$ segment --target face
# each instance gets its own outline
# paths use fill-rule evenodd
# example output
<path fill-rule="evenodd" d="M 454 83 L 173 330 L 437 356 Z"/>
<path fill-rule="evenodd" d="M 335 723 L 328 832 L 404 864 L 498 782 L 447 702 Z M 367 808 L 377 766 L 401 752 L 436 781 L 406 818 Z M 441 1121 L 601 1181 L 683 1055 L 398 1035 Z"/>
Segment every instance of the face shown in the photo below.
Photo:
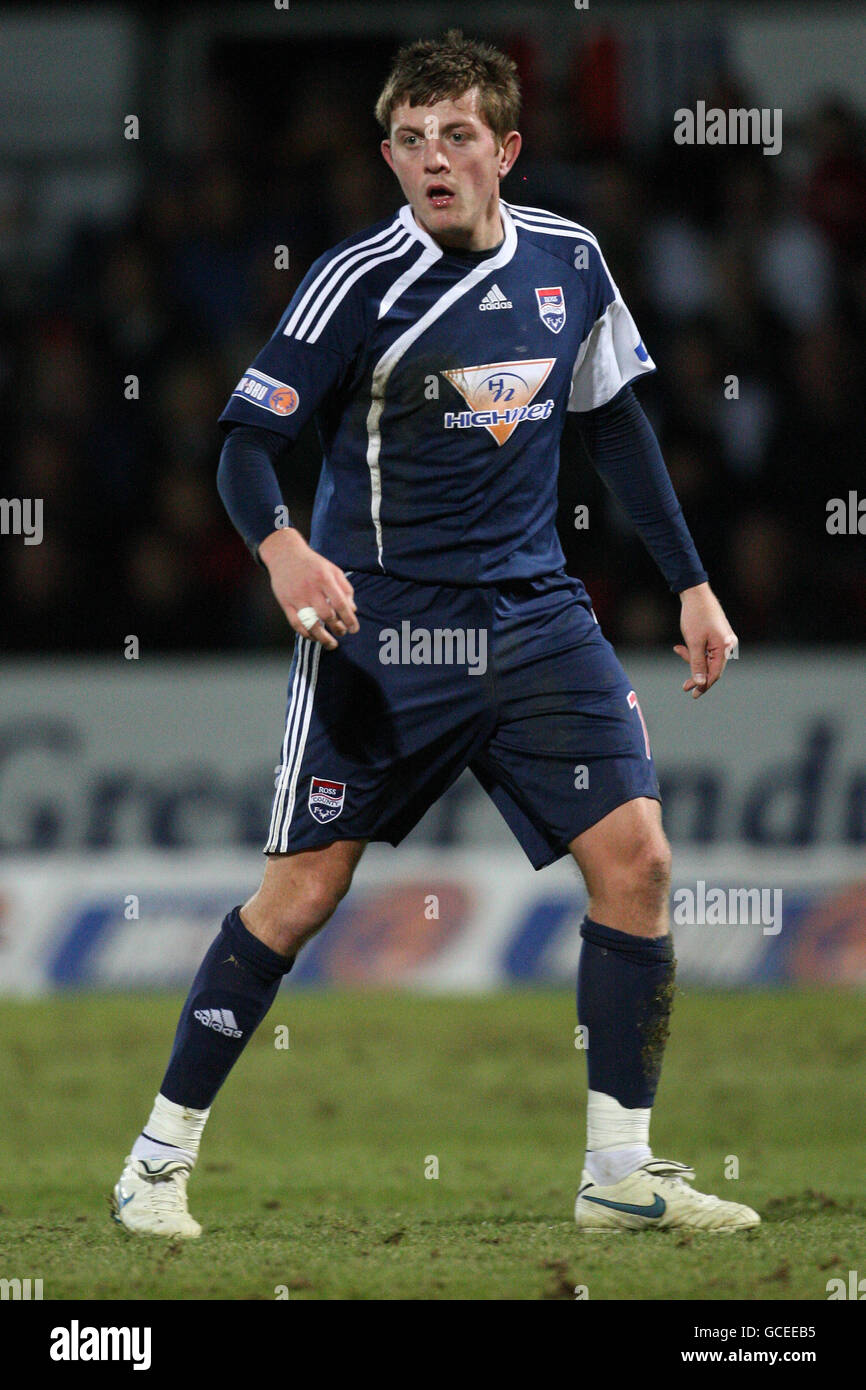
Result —
<path fill-rule="evenodd" d="M 520 150 L 521 138 L 517 131 L 509 132 L 501 145 L 478 111 L 478 89 L 474 88 L 455 100 L 443 100 L 429 106 L 413 107 L 404 102 L 391 113 L 391 138 L 382 142 L 382 154 L 396 176 L 417 221 L 440 245 L 471 250 L 483 250 L 498 244 L 503 235 L 499 211 L 499 182 L 513 165 Z"/>

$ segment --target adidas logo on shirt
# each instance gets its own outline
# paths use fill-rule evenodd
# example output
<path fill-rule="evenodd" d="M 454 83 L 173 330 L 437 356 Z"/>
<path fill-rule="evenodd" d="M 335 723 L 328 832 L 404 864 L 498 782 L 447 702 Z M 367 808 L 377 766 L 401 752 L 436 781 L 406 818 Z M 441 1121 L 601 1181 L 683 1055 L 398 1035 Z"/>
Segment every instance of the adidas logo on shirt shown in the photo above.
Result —
<path fill-rule="evenodd" d="M 242 1031 L 237 1028 L 236 1020 L 232 1011 L 228 1009 L 214 1009 L 195 1010 L 194 1016 L 197 1020 L 209 1028 L 228 1037 L 239 1038 L 243 1036 Z"/>
<path fill-rule="evenodd" d="M 496 283 L 494 284 L 484 297 L 477 307 L 481 310 L 488 310 L 511 309 L 513 306 L 512 301 L 506 298 Z"/>

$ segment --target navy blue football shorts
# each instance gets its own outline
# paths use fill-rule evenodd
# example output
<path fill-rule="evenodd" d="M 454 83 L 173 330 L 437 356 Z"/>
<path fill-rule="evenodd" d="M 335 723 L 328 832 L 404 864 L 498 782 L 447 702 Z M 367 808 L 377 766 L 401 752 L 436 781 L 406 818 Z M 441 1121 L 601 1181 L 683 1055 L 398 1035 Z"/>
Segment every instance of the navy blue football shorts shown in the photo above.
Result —
<path fill-rule="evenodd" d="M 631 798 L 661 799 L 647 732 L 635 693 L 609 642 L 603 636 L 582 583 L 560 572 L 541 579 L 474 588 L 426 584 L 355 570 L 351 574 L 360 632 L 342 638 L 337 650 L 327 651 L 308 638 L 297 637 L 290 676 L 287 720 L 266 853 L 293 853 L 348 838 L 398 844 L 467 766 L 500 810 L 536 870 L 563 856 L 571 840 Z"/>

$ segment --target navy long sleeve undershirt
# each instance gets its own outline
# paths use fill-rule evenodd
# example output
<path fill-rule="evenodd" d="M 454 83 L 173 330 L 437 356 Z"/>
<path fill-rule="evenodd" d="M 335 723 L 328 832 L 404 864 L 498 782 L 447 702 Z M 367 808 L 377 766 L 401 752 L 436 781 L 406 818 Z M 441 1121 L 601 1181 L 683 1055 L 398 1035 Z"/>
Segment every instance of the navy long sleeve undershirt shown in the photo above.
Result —
<path fill-rule="evenodd" d="M 223 444 L 217 474 L 218 491 L 230 518 L 254 556 L 258 560 L 258 546 L 277 526 L 277 509 L 285 505 L 275 469 L 276 462 L 287 445 L 286 439 L 278 433 L 259 427 L 237 425 L 230 430 Z"/>
<path fill-rule="evenodd" d="M 675 493 L 654 432 L 631 387 L 627 384 L 611 401 L 589 412 L 571 415 L 583 438 L 595 469 L 633 524 L 651 556 L 674 593 L 704 582 L 707 578 Z"/>
<path fill-rule="evenodd" d="M 707 580 L 669 477 L 655 434 L 630 386 L 625 386 L 613 400 L 595 410 L 569 417 L 576 421 L 595 468 L 634 526 L 674 593 Z M 285 506 L 274 466 L 287 444 L 281 434 L 259 427 L 240 425 L 231 429 L 223 445 L 217 476 L 218 491 L 232 521 L 257 560 L 259 543 L 277 527 L 277 509 Z"/>

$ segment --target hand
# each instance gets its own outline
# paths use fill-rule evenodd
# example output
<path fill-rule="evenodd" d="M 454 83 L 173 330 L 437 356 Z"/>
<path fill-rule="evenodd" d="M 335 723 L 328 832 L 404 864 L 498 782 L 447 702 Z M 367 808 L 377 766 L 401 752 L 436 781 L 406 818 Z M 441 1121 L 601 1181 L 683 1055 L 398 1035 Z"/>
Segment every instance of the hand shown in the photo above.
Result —
<path fill-rule="evenodd" d="M 676 645 L 673 650 L 691 666 L 691 677 L 682 685 L 685 692 L 692 691 L 692 698 L 698 698 L 712 687 L 720 677 L 728 660 L 737 648 L 738 640 L 709 584 L 705 582 L 681 592 L 681 631 L 686 645 Z"/>
<path fill-rule="evenodd" d="M 265 538 L 258 547 L 258 552 L 269 573 L 272 590 L 293 629 L 302 636 L 307 636 L 331 650 L 338 646 L 334 634 L 341 637 L 359 630 L 351 583 L 340 568 L 313 550 L 294 527 L 278 528 Z M 299 610 L 309 606 L 317 612 L 320 620 L 309 631 L 298 618 Z"/>

